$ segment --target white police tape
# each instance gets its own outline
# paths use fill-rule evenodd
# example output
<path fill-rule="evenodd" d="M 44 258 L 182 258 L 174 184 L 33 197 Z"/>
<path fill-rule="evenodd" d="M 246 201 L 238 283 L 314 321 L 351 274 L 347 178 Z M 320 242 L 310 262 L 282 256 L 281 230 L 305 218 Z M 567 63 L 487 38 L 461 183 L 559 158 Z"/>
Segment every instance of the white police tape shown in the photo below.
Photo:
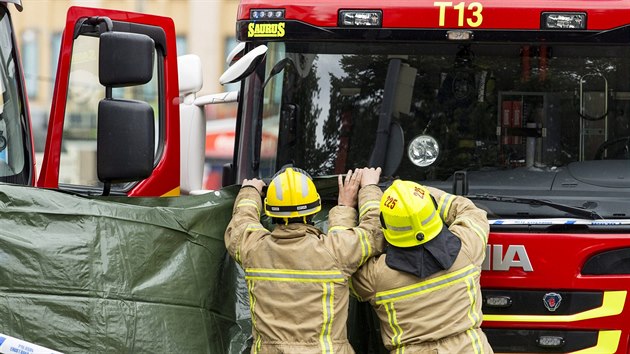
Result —
<path fill-rule="evenodd" d="M 581 219 L 570 219 L 559 218 L 555 219 L 505 219 L 489 220 L 489 225 L 603 225 L 607 226 L 630 225 L 630 219 L 601 219 L 597 220 Z"/>
<path fill-rule="evenodd" d="M 38 345 L 16 338 L 0 333 L 0 354 L 63 354 L 63 353 Z"/>

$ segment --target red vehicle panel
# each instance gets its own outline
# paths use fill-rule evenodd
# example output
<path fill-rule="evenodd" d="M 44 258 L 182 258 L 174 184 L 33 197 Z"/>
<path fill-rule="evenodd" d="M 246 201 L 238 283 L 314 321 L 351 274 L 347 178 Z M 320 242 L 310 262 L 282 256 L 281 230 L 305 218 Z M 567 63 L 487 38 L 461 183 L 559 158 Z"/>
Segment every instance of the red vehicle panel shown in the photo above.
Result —
<path fill-rule="evenodd" d="M 344 9 L 379 9 L 383 11 L 383 28 L 465 28 L 507 30 L 540 29 L 540 13 L 547 11 L 574 11 L 587 12 L 589 16 L 588 29 L 593 30 L 611 29 L 627 24 L 627 19 L 630 14 L 630 2 L 626 0 L 622 1 L 611 0 L 594 2 L 590 1 L 505 1 L 497 0 L 454 2 L 428 1 L 418 1 L 408 0 L 385 4 L 381 1 L 372 0 L 366 1 L 344 1 L 342 5 L 337 1 L 320 1 L 316 3 L 305 1 L 278 1 L 274 2 L 250 0 L 243 0 L 239 9 L 237 20 L 250 20 L 249 9 L 285 9 L 293 20 L 302 21 L 318 27 L 337 27 L 338 11 Z"/>
<path fill-rule="evenodd" d="M 489 213 L 491 232 L 481 279 L 485 331 L 496 352 L 628 353 L 630 333 L 630 222 L 629 115 L 626 110 L 630 89 L 625 78 L 630 66 L 627 49 L 630 42 L 630 1 L 470 1 L 462 2 L 418 1 L 303 1 L 279 2 L 242 0 L 238 11 L 237 36 L 250 50 L 264 44 L 268 51 L 257 72 L 243 81 L 238 126 L 245 128 L 237 134 L 236 181 L 253 176 L 269 177 L 282 165 L 290 162 L 316 176 L 327 176 L 367 164 L 383 167 L 386 179 L 407 179 L 466 196 Z M 276 153 L 264 157 L 251 137 L 270 128 L 278 134 Z M 340 26 L 340 10 L 370 10 L 369 17 L 354 17 Z"/>

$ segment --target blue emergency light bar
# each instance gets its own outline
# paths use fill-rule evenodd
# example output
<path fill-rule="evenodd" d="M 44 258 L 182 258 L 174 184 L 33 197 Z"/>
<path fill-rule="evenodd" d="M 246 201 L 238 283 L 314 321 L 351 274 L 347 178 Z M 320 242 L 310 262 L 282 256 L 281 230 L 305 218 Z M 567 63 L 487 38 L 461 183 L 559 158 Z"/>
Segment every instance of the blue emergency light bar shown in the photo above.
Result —
<path fill-rule="evenodd" d="M 281 20 L 285 18 L 285 9 L 250 9 L 250 19 L 255 20 Z"/>

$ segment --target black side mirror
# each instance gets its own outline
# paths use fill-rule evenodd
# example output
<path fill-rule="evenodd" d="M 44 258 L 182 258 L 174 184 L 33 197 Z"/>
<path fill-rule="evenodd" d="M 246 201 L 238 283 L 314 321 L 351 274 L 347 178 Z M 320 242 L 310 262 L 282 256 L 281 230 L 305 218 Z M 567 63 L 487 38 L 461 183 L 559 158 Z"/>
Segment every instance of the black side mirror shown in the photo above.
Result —
<path fill-rule="evenodd" d="M 155 140 L 154 111 L 147 102 L 118 99 L 112 97 L 112 88 L 145 84 L 152 79 L 155 50 L 155 43 L 148 35 L 123 32 L 105 32 L 100 35 L 99 54 L 99 82 L 106 87 L 105 98 L 99 102 L 98 113 L 97 148 L 97 176 L 104 185 L 103 195 L 109 194 L 112 183 L 118 183 L 138 181 L 149 177 L 153 171 Z"/>
<path fill-rule="evenodd" d="M 148 103 L 138 101 L 105 99 L 99 102 L 98 113 L 97 148 L 97 175 L 100 181 L 107 183 L 120 183 L 141 180 L 150 176 L 153 170 L 155 138 L 154 127 L 154 111 Z"/>
<path fill-rule="evenodd" d="M 153 69 L 155 53 L 155 43 L 149 36 L 142 34 L 122 32 L 106 32 L 100 35 L 99 50 L 99 80 L 102 85 L 112 87 L 121 87 L 145 84 L 151 80 L 153 73 Z"/>

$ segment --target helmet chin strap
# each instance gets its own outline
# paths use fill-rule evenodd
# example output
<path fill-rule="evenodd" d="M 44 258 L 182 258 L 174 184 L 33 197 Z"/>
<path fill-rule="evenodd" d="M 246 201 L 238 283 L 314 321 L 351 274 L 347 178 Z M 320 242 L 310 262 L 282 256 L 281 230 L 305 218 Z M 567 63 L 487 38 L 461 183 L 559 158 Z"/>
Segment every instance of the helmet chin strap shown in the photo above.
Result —
<path fill-rule="evenodd" d="M 306 216 L 302 216 L 302 219 L 304 224 L 308 224 L 307 218 Z M 289 221 L 289 218 L 283 218 L 285 225 L 285 226 L 288 225 Z"/>

